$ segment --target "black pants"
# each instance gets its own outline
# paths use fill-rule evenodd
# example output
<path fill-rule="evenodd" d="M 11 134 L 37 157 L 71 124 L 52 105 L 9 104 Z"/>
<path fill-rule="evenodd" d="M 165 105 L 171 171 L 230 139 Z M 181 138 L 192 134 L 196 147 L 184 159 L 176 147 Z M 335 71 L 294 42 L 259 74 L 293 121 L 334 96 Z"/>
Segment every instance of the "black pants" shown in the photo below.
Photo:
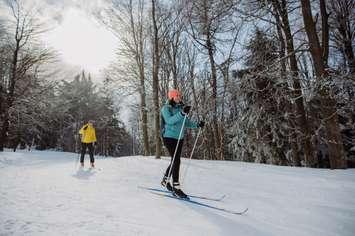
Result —
<path fill-rule="evenodd" d="M 94 163 L 94 150 L 93 143 L 82 143 L 81 155 L 80 162 L 83 163 L 84 161 L 84 156 L 86 152 L 87 147 L 88 148 L 90 157 L 90 162 L 93 163 Z"/>
<path fill-rule="evenodd" d="M 175 151 L 178 141 L 177 139 L 169 138 L 163 138 L 164 145 L 168 150 L 169 153 L 171 157 L 171 161 L 165 173 L 165 176 L 168 177 L 170 171 L 170 177 L 172 174 L 173 182 L 179 182 L 179 176 L 180 162 L 180 158 L 183 144 L 183 140 L 180 140 L 179 143 L 176 153 L 175 158 L 173 163 L 172 163 L 174 156 Z M 171 172 L 170 169 L 170 167 L 171 168 Z"/>

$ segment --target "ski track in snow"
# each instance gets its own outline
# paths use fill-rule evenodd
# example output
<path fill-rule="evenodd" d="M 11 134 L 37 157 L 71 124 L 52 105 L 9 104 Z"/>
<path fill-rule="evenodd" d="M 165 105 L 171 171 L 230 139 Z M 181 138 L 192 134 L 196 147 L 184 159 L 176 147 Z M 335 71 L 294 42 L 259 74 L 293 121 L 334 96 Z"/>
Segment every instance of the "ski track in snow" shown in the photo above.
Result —
<path fill-rule="evenodd" d="M 125 236 L 136 235 L 180 235 L 206 236 L 210 235 L 293 236 L 352 236 L 355 232 L 355 169 L 331 170 L 283 167 L 239 162 L 209 161 L 193 160 L 183 181 L 183 189 L 188 193 L 204 196 L 216 196 L 227 194 L 226 198 L 219 202 L 199 199 L 199 202 L 235 211 L 244 210 L 247 206 L 249 210 L 245 215 L 239 216 L 217 211 L 174 199 L 155 196 L 139 186 L 158 188 L 163 173 L 169 162 L 168 158 L 157 160 L 152 157 L 95 158 L 98 169 L 88 169 L 89 160 L 86 155 L 84 170 L 78 167 L 78 154 L 46 151 L 15 152 L 0 152 L 0 235 L 121 235 Z M 188 160 L 183 159 L 180 174 L 183 178 Z"/>

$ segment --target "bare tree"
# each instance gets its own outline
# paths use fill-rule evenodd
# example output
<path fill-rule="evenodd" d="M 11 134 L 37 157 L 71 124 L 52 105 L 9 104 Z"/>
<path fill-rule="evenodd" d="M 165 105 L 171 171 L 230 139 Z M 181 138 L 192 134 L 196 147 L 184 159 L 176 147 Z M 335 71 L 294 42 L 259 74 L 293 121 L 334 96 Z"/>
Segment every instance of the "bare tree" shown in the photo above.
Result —
<path fill-rule="evenodd" d="M 282 30 L 283 34 L 285 38 L 281 40 L 286 42 L 287 56 L 285 56 L 289 59 L 289 63 L 291 72 L 291 77 L 293 82 L 294 96 L 295 104 L 296 116 L 298 120 L 298 125 L 300 129 L 301 138 L 302 145 L 304 152 L 305 159 L 307 166 L 314 167 L 317 165 L 316 161 L 315 154 L 312 147 L 311 140 L 310 128 L 307 120 L 303 97 L 301 84 L 300 82 L 299 69 L 297 64 L 296 53 L 293 36 L 290 25 L 289 20 L 288 11 L 289 7 L 286 0 L 270 0 L 273 7 L 273 14 L 278 25 Z M 299 165 L 299 160 L 297 154 L 293 156 L 295 165 Z"/>
<path fill-rule="evenodd" d="M 156 158 L 160 158 L 161 152 L 160 126 L 160 121 L 159 98 L 159 79 L 158 74 L 159 76 L 160 54 L 159 47 L 158 26 L 156 16 L 156 7 L 157 5 L 155 0 L 151 0 L 152 8 L 152 20 L 153 36 L 152 40 L 153 48 L 153 54 L 152 52 L 153 59 L 152 82 L 153 96 L 154 110 L 153 108 L 154 116 L 154 128 L 155 128 L 154 132 L 155 140 L 156 144 L 155 153 Z"/>
<path fill-rule="evenodd" d="M 326 86 L 322 86 L 319 92 L 321 96 L 321 108 L 325 117 L 323 121 L 324 121 L 327 138 L 327 143 L 331 168 L 346 168 L 346 163 L 344 159 L 343 143 L 341 137 L 335 100 L 331 93 L 330 89 Z M 321 46 L 315 22 L 312 15 L 311 5 L 309 0 L 301 0 L 302 11 L 303 19 L 307 36 L 316 76 L 319 81 L 324 81 L 329 77 L 329 73 L 327 71 L 327 60 L 324 56 L 329 54 L 324 51 L 329 50 L 326 41 L 330 39 L 326 37 L 329 33 L 325 32 L 322 35 L 322 39 L 323 45 Z M 321 6 L 322 26 L 322 31 L 328 31 L 327 14 Z M 325 5 L 325 0 L 320 0 L 321 5 Z"/>
<path fill-rule="evenodd" d="M 124 1 L 112 0 L 112 8 L 107 10 L 109 20 L 104 19 L 104 23 L 115 33 L 122 43 L 123 45 L 119 50 L 119 55 L 122 56 L 129 61 L 133 59 L 133 66 L 120 62 L 124 65 L 124 69 L 115 68 L 109 72 L 115 71 L 118 72 L 119 76 L 126 77 L 123 79 L 136 80 L 138 81 L 133 83 L 133 87 L 139 87 L 138 91 L 140 98 L 139 111 L 140 109 L 140 121 L 142 133 L 144 155 L 150 155 L 148 128 L 148 118 L 147 114 L 148 110 L 146 101 L 147 99 L 146 84 L 146 49 L 147 31 L 146 29 L 147 25 L 145 11 L 146 9 L 145 0 L 136 0 L 138 1 L 128 0 Z"/>
<path fill-rule="evenodd" d="M 330 12 L 329 21 L 331 29 L 330 36 L 331 40 L 333 41 L 340 51 L 344 56 L 348 69 L 351 74 L 355 72 L 355 59 L 354 55 L 353 44 L 355 36 L 355 11 L 354 13 L 355 5 L 355 1 L 351 0 L 338 0 L 336 1 L 328 1 L 329 8 Z M 321 8 L 324 9 L 324 6 Z"/>
<path fill-rule="evenodd" d="M 187 2 L 185 3 L 187 7 L 186 13 L 190 23 L 190 32 L 196 43 L 206 51 L 210 66 L 210 83 L 212 91 L 211 99 L 212 113 L 213 148 L 215 152 L 213 156 L 219 159 L 223 159 L 223 151 L 221 135 L 219 131 L 218 116 L 217 107 L 218 109 L 217 72 L 216 56 L 218 40 L 218 34 L 223 33 L 227 33 L 230 28 L 227 24 L 227 20 L 232 16 L 233 12 L 234 1 L 221 1 L 199 0 L 197 1 Z"/>
<path fill-rule="evenodd" d="M 9 25 L 9 30 L 13 30 L 15 31 L 13 35 L 9 34 L 10 38 L 9 51 L 11 51 L 12 57 L 11 56 L 9 79 L 8 87 L 6 88 L 7 92 L 2 111 L 2 120 L 0 136 L 0 151 L 2 151 L 7 138 L 7 134 L 9 126 L 9 112 L 16 98 L 15 93 L 16 85 L 17 81 L 26 78 L 26 73 L 33 69 L 37 65 L 43 64 L 44 62 L 49 60 L 53 55 L 49 50 L 41 48 L 33 48 L 33 42 L 37 36 L 43 33 L 43 29 L 36 21 L 35 14 L 30 10 L 24 9 L 22 3 L 16 0 L 9 0 L 8 5 L 11 11 L 14 20 L 13 25 Z"/>

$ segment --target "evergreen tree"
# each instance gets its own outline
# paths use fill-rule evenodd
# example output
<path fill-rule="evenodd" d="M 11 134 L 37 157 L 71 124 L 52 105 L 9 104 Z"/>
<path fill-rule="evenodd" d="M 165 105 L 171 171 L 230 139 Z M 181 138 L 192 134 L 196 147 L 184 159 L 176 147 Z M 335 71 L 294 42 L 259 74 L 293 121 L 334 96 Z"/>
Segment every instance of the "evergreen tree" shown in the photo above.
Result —
<path fill-rule="evenodd" d="M 248 52 L 245 62 L 247 69 L 240 71 L 236 79 L 240 80 L 240 88 L 236 91 L 239 95 L 238 108 L 236 110 L 239 114 L 230 116 L 233 120 L 238 119 L 230 130 L 238 130 L 237 135 L 229 134 L 233 137 L 229 145 L 232 153 L 234 152 L 235 158 L 243 160 L 277 164 L 287 164 L 286 154 L 287 148 L 287 144 L 285 135 L 286 131 L 282 127 L 286 127 L 284 118 L 284 101 L 283 97 L 284 89 L 278 83 L 277 73 L 278 68 L 276 61 L 278 57 L 278 51 L 274 40 L 268 37 L 263 31 L 256 29 L 255 33 L 249 42 L 246 48 Z"/>

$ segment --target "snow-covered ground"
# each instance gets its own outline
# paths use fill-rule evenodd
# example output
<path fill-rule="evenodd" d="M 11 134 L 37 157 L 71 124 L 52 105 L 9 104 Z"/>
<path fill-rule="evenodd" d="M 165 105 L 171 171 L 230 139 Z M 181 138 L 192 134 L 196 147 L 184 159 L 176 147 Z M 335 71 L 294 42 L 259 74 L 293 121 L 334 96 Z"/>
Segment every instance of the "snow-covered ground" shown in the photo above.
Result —
<path fill-rule="evenodd" d="M 183 201 L 155 195 L 138 186 L 154 187 L 158 188 L 163 172 L 169 163 L 167 158 L 157 160 L 152 157 L 97 158 L 96 163 L 98 168 L 94 170 L 79 170 L 76 162 L 77 154 L 56 152 L 6 152 L 0 153 L 0 235 L 155 235 L 203 236 L 212 235 L 250 235 L 265 236 L 269 235 L 292 236 L 318 236 L 355 235 L 355 169 L 331 170 L 283 167 L 237 162 L 209 161 L 192 161 L 185 176 L 185 168 L 188 160 L 183 161 L 181 173 L 184 190 L 188 193 L 210 197 L 217 197 L 226 193 L 226 198 L 219 202 L 199 199 L 197 201 L 219 207 L 238 211 L 248 207 L 249 211 L 243 216 L 234 215 Z"/>

